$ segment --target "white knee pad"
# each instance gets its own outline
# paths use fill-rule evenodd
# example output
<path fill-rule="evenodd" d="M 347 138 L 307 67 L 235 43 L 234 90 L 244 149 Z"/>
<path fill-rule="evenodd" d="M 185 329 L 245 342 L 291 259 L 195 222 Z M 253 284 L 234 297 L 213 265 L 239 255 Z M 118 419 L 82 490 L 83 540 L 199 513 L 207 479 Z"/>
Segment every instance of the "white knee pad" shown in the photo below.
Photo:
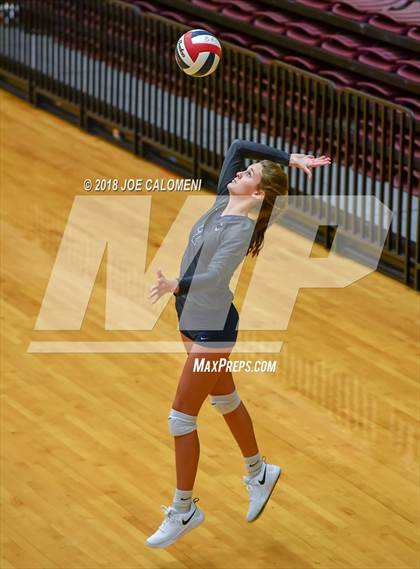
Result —
<path fill-rule="evenodd" d="M 187 434 L 194 431 L 197 427 L 196 420 L 196 416 L 192 416 L 176 410 L 171 408 L 168 418 L 168 423 L 169 431 L 172 436 L 178 436 L 182 435 Z"/>
<path fill-rule="evenodd" d="M 222 395 L 210 395 L 209 398 L 212 405 L 216 410 L 223 415 L 231 412 L 237 408 L 241 402 L 240 398 L 236 390 L 232 391 L 234 392 L 228 394 Z"/>

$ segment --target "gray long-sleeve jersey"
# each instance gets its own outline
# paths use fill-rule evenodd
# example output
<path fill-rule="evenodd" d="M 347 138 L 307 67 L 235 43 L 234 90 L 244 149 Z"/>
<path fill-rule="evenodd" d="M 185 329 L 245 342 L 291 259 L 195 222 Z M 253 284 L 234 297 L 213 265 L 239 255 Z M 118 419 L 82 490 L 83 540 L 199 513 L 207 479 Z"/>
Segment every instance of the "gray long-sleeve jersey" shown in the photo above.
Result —
<path fill-rule="evenodd" d="M 234 295 L 228 286 L 233 274 L 247 253 L 256 223 L 251 218 L 241 215 L 221 215 L 229 200 L 228 183 L 232 181 L 238 171 L 245 168 L 244 160 L 247 158 L 271 160 L 288 166 L 290 158 L 289 153 L 261 144 L 236 139 L 231 144 L 225 158 L 219 178 L 215 203 L 193 226 L 190 233 L 188 243 L 181 262 L 179 281 L 179 292 L 176 296 L 176 308 L 179 317 L 182 311 L 180 329 L 199 330 L 216 330 L 223 329 L 227 314 Z"/>

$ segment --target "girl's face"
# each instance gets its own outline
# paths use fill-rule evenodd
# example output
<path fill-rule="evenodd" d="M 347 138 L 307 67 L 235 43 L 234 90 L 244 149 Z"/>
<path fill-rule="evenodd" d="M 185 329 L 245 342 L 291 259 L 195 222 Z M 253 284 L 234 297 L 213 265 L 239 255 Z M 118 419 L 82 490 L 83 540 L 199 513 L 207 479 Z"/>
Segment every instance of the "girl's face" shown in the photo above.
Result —
<path fill-rule="evenodd" d="M 258 187 L 262 177 L 262 167 L 260 163 L 256 163 L 251 165 L 245 170 L 237 172 L 235 178 L 226 185 L 231 195 L 249 195 L 258 190 Z"/>

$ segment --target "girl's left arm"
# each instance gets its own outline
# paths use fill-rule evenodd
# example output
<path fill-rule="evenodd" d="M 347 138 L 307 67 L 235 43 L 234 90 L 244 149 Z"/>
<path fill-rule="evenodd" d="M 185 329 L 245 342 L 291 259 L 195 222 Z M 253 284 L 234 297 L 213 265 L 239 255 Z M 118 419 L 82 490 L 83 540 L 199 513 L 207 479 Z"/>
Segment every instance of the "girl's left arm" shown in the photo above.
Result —
<path fill-rule="evenodd" d="M 331 162 L 330 158 L 324 155 L 319 157 L 298 153 L 290 154 L 285 151 L 277 149 L 267 145 L 244 140 L 235 139 L 230 146 L 225 158 L 218 181 L 217 194 L 219 195 L 228 194 L 227 184 L 232 181 L 238 171 L 245 169 L 245 158 L 261 160 L 269 160 L 279 163 L 284 166 L 292 166 L 302 170 L 311 178 L 313 168 L 329 165 Z"/>
<path fill-rule="evenodd" d="M 250 141 L 235 139 L 231 144 L 224 160 L 218 182 L 217 195 L 228 194 L 227 185 L 235 176 L 238 171 L 245 168 L 244 158 L 250 158 L 264 160 L 271 160 L 279 163 L 285 166 L 289 166 L 290 156 L 288 152 L 274 148 L 265 144 L 261 144 Z"/>

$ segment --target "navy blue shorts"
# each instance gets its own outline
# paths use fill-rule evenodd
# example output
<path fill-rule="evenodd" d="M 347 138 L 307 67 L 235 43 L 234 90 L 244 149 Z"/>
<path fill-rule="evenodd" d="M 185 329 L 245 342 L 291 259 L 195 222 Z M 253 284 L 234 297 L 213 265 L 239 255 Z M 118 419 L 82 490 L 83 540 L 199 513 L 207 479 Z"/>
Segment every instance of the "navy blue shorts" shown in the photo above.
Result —
<path fill-rule="evenodd" d="M 233 303 L 231 303 L 223 330 L 180 330 L 180 332 L 196 343 L 200 345 L 211 347 L 213 346 L 206 344 L 209 342 L 218 342 L 214 347 L 233 347 L 236 341 L 238 332 L 237 328 L 239 320 L 239 315 L 236 308 Z M 178 318 L 180 314 L 177 306 Z"/>

